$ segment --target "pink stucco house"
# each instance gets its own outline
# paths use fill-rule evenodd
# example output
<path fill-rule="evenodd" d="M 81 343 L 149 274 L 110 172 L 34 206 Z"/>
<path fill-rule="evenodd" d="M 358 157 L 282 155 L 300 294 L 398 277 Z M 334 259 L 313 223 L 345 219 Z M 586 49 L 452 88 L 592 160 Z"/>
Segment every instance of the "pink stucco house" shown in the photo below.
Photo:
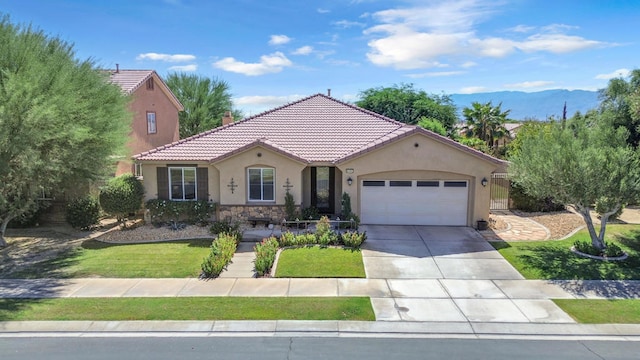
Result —
<path fill-rule="evenodd" d="M 130 110 L 133 114 L 132 129 L 128 143 L 129 154 L 126 158 L 119 160 L 117 164 L 116 175 L 127 173 L 133 173 L 141 176 L 140 168 L 136 168 L 129 159 L 131 154 L 136 154 L 156 148 L 179 140 L 179 121 L 178 112 L 185 110 L 180 102 L 157 73 L 152 70 L 125 70 L 117 68 L 109 71 L 110 81 L 120 86 L 125 93 L 131 96 Z"/>

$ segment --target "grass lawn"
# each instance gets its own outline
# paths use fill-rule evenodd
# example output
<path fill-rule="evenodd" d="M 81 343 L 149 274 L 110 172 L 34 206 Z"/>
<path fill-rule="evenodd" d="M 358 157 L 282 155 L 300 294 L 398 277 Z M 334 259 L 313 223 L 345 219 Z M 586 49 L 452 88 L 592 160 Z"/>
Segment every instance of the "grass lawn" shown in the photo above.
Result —
<path fill-rule="evenodd" d="M 334 248 L 314 246 L 312 247 L 305 247 L 283 250 L 279 257 L 276 270 L 276 277 L 291 278 L 366 278 L 361 252 L 349 249 Z"/>
<path fill-rule="evenodd" d="M 180 297 L 178 298 L 78 298 L 56 299 L 0 299 L 0 321 L 53 320 L 224 320 L 358 320 L 375 321 L 375 316 L 368 297 L 289 297 L 285 298 L 245 297 Z"/>
<path fill-rule="evenodd" d="M 585 228 L 566 240 L 535 241 L 529 242 L 495 242 L 491 244 L 527 279 L 552 279 L 569 280 L 574 279 L 619 280 L 640 279 L 640 225 L 612 224 L 607 226 L 607 240 L 618 244 L 630 256 L 624 261 L 603 261 L 584 258 L 574 254 L 569 249 L 576 240 L 591 241 Z"/>
<path fill-rule="evenodd" d="M 186 240 L 140 244 L 108 244 L 93 240 L 84 241 L 81 247 L 66 253 L 56 259 L 37 264 L 25 271 L 15 274 L 14 277 L 31 278 L 90 277 L 141 278 L 173 278 L 196 277 L 200 274 L 200 266 L 204 257 L 208 254 L 212 239 L 193 239 Z"/>
<path fill-rule="evenodd" d="M 554 302 L 577 321 L 581 323 L 600 324 L 605 323 L 640 324 L 640 300 L 636 299 L 608 300 L 569 299 L 555 299 Z"/>

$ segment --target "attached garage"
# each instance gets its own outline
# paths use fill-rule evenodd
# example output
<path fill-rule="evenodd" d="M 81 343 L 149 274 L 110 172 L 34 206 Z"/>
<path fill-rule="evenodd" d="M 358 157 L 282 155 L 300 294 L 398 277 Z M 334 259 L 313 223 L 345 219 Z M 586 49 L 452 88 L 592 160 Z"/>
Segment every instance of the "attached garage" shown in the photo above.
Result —
<path fill-rule="evenodd" d="M 361 220 L 363 224 L 421 225 L 467 226 L 468 220 L 469 184 L 467 180 L 365 180 L 360 183 L 361 209 Z"/>

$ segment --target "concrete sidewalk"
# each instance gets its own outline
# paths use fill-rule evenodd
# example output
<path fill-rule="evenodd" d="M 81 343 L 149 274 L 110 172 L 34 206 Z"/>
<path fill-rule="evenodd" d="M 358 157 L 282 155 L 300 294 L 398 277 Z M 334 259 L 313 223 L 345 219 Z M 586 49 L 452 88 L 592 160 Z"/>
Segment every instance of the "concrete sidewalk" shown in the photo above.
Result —
<path fill-rule="evenodd" d="M 92 278 L 88 279 L 0 279 L 0 293 L 2 298 L 76 298 L 99 297 L 172 297 L 265 296 L 269 297 L 324 296 L 370 296 L 377 321 L 439 322 L 528 323 L 574 323 L 573 319 L 557 308 L 549 299 L 559 298 L 570 299 L 617 299 L 640 298 L 640 281 L 569 281 L 426 279 L 280 279 L 219 278 L 211 280 L 185 279 L 114 279 Z"/>
<path fill-rule="evenodd" d="M 68 336 L 83 336 L 106 333 L 149 333 L 156 337 L 176 333 L 187 333 L 191 336 L 237 334 L 264 336 L 284 335 L 291 336 L 413 336 L 425 337 L 518 338 L 608 339 L 640 341 L 640 325 L 617 324 L 597 325 L 577 324 L 564 313 L 552 307 L 539 307 L 552 298 L 576 298 L 591 299 L 614 298 L 640 298 L 640 281 L 553 281 L 529 280 L 380 279 L 266 279 L 220 278 L 213 280 L 183 279 L 4 279 L 0 280 L 0 294 L 6 298 L 142 297 L 233 296 L 370 296 L 377 322 L 333 321 L 54 321 L 0 322 L 0 336 L 18 336 L 54 332 Z"/>

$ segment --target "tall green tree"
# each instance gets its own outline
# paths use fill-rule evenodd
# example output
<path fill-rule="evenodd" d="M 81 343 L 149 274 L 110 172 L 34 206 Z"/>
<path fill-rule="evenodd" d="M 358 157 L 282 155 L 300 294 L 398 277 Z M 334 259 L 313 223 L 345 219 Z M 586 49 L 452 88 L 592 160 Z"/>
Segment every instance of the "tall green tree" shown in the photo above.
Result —
<path fill-rule="evenodd" d="M 640 144 L 640 69 L 636 69 L 631 72 L 628 81 L 621 77 L 610 80 L 607 87 L 599 91 L 600 101 L 600 111 L 612 113 L 608 117 L 615 127 L 623 127 L 628 130 L 629 134 L 628 143 L 637 148 Z"/>
<path fill-rule="evenodd" d="M 12 24 L 7 16 L 2 16 L 0 22 L 0 246 L 6 246 L 4 232 L 9 221 L 36 209 L 38 198 L 45 192 L 72 186 L 79 181 L 97 179 L 113 171 L 113 155 L 126 154 L 125 145 L 131 124 L 131 115 L 127 108 L 128 101 L 118 86 L 109 83 L 107 74 L 100 72 L 91 60 L 77 61 L 72 45 L 33 28 Z"/>
<path fill-rule="evenodd" d="M 232 111 L 235 120 L 242 118 L 242 113 L 236 110 L 232 110 L 233 106 L 232 98 L 229 85 L 224 81 L 214 78 L 209 78 L 193 74 L 179 73 L 172 73 L 167 76 L 166 82 L 168 86 L 180 101 L 184 107 L 184 111 L 179 114 L 180 127 L 179 132 L 182 139 L 211 129 L 221 125 L 223 116 L 226 111 Z"/>
<path fill-rule="evenodd" d="M 494 141 L 502 137 L 506 136 L 508 132 L 504 125 L 511 110 L 502 111 L 501 104 L 493 107 L 492 102 L 482 104 L 478 102 L 473 102 L 470 107 L 463 108 L 463 115 L 466 123 L 464 129 L 467 137 L 475 137 L 485 141 L 489 148 L 494 148 Z"/>
<path fill-rule="evenodd" d="M 519 145 L 510 152 L 510 171 L 514 180 L 530 195 L 539 198 L 551 197 L 557 202 L 574 207 L 583 218 L 587 226 L 593 247 L 604 251 L 606 245 L 604 240 L 608 219 L 626 204 L 636 200 L 640 191 L 640 165 L 638 152 L 627 144 L 628 133 L 626 129 L 613 127 L 607 119 L 577 115 L 565 122 L 554 123 L 549 127 L 532 128 L 528 133 L 519 134 Z M 596 232 L 590 212 L 594 207 L 601 216 L 601 231 Z"/>
<path fill-rule="evenodd" d="M 457 121 L 456 108 L 451 99 L 448 95 L 430 95 L 423 91 L 414 89 L 413 84 L 402 84 L 389 87 L 384 87 L 372 88 L 365 90 L 360 93 L 360 100 L 355 103 L 360 107 L 388 117 L 407 124 L 415 125 L 423 118 L 434 119 L 442 123 L 450 136 L 453 132 L 454 126 Z"/>

